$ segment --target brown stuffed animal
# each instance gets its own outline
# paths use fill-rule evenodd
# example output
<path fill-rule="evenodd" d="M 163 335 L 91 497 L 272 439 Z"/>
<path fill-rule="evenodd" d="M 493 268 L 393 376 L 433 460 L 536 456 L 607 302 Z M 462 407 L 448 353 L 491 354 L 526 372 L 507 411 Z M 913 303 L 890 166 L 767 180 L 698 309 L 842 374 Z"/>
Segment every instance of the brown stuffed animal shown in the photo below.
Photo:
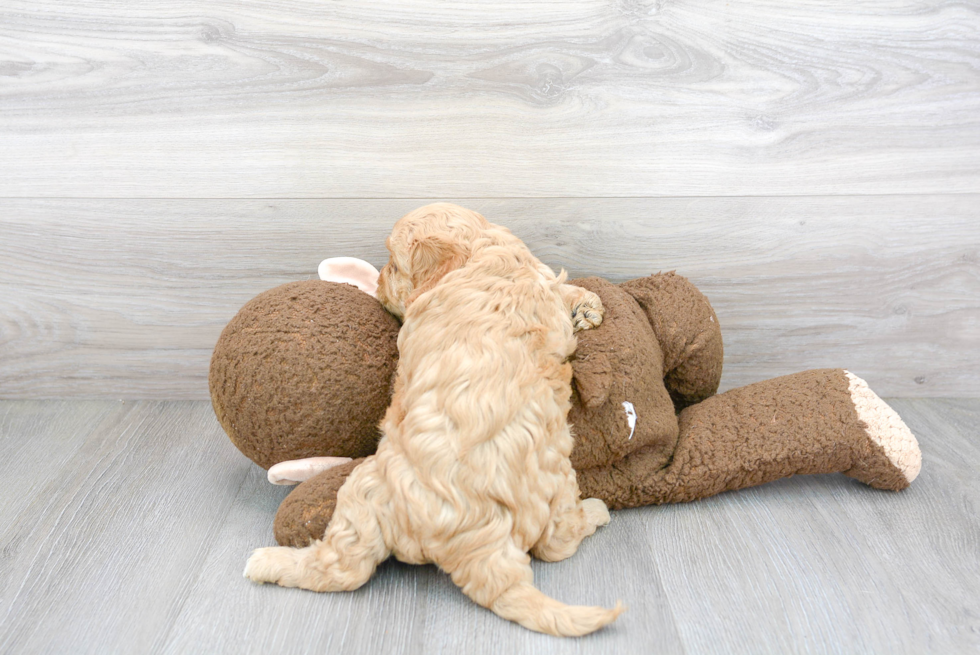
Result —
<path fill-rule="evenodd" d="M 398 356 L 397 339 L 400 323 L 374 298 L 350 284 L 316 281 L 291 282 L 261 294 L 247 303 L 224 329 L 212 356 L 209 377 L 212 404 L 220 423 L 237 448 L 265 470 L 282 461 L 333 455 L 346 458 L 373 455 L 380 437 L 376 428 L 390 401 Z"/>
<path fill-rule="evenodd" d="M 719 321 L 707 300 L 686 278 L 668 272 L 615 285 L 596 277 L 572 281 L 599 294 L 606 311 L 601 327 L 580 333 L 573 364 L 573 406 L 568 417 L 577 440 L 571 457 L 583 496 L 602 498 L 611 509 L 688 501 L 797 474 L 841 472 L 878 489 L 901 490 L 917 476 L 922 460 L 916 440 L 897 414 L 859 379 L 843 369 L 814 370 L 781 377 L 714 395 L 720 381 L 723 353 Z M 364 292 L 327 281 L 288 284 L 256 297 L 228 326 L 216 346 L 209 379 L 216 413 L 237 446 L 260 465 L 310 456 L 361 457 L 370 453 L 379 436 L 376 427 L 387 403 L 397 354 L 376 342 L 396 338 L 379 304 Z M 323 535 L 332 513 L 337 491 L 360 460 L 326 460 L 327 469 L 307 479 L 284 500 L 275 518 L 275 537 L 281 545 L 304 546 Z"/>

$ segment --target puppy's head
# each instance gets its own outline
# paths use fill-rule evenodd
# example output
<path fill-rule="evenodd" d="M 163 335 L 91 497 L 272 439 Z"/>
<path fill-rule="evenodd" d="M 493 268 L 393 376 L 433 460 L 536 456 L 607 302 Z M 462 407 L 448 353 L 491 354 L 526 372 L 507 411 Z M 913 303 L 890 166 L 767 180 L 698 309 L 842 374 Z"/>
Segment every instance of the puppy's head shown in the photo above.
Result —
<path fill-rule="evenodd" d="M 389 262 L 382 268 L 378 282 L 377 297 L 389 312 L 401 318 L 413 300 L 436 285 L 446 274 L 464 265 L 471 254 L 473 242 L 491 225 L 480 214 L 450 203 L 438 203 L 422 207 L 406 215 L 397 222 L 386 242 L 390 255 Z"/>

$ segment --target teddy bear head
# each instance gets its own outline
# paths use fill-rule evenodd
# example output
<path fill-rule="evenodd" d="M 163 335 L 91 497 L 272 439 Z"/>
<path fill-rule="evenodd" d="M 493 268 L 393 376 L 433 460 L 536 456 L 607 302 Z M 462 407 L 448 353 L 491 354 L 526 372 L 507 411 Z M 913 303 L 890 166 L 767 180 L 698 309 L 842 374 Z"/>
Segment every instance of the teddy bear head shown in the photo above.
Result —
<path fill-rule="evenodd" d="M 230 439 L 243 453 L 265 469 L 283 461 L 314 457 L 362 457 L 373 453 L 380 437 L 378 426 L 389 403 L 397 361 L 398 323 L 371 294 L 372 267 L 353 272 L 347 260 L 322 275 L 344 280 L 293 282 L 262 293 L 244 306 L 221 333 L 211 361 L 209 382 L 214 410 Z M 656 465 L 666 464 L 677 442 L 676 408 L 715 393 L 717 378 L 692 390 L 684 387 L 684 378 L 673 374 L 699 352 L 717 357 L 720 378 L 720 332 L 707 300 L 699 311 L 715 325 L 708 338 L 694 344 L 686 331 L 664 311 L 677 298 L 673 284 L 691 284 L 679 276 L 664 274 L 616 285 L 595 276 L 572 282 L 599 294 L 606 312 L 600 327 L 578 333 L 578 347 L 573 357 L 573 395 L 569 416 L 576 442 L 570 459 L 576 469 L 607 465 L 643 448 Z"/>

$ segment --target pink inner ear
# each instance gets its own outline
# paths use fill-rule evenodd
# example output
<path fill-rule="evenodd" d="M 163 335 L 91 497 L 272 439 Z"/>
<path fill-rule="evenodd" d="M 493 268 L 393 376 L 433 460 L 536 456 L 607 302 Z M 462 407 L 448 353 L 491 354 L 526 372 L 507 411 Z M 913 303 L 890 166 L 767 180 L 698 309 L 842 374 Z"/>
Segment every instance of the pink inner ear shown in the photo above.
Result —
<path fill-rule="evenodd" d="M 350 284 L 375 297 L 380 273 L 375 267 L 366 261 L 351 257 L 338 257 L 323 260 L 318 267 L 318 274 L 321 280 L 342 283 Z"/>

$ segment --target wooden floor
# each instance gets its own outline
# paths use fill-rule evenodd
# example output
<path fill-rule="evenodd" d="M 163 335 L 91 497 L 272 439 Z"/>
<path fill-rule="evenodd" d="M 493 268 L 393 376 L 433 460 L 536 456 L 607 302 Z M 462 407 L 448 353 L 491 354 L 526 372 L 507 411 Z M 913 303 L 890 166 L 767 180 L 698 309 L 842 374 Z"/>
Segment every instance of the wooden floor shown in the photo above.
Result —
<path fill-rule="evenodd" d="M 271 518 L 287 490 L 267 484 L 262 471 L 236 452 L 219 427 L 208 403 L 199 401 L 0 401 L 0 471 L 5 483 L 0 515 L 0 653 L 302 653 L 548 653 L 553 652 L 660 653 L 965 653 L 980 650 L 980 438 L 980 400 L 906 399 L 892 402 L 919 438 L 924 456 L 923 473 L 909 490 L 897 494 L 874 491 L 842 476 L 799 477 L 690 504 L 621 511 L 569 560 L 556 564 L 534 563 L 537 585 L 566 602 L 610 605 L 621 598 L 630 608 L 612 628 L 576 641 L 537 635 L 500 619 L 469 601 L 437 569 L 387 562 L 364 588 L 354 593 L 322 594 L 251 584 L 240 575 L 251 548 L 272 544 Z"/>

